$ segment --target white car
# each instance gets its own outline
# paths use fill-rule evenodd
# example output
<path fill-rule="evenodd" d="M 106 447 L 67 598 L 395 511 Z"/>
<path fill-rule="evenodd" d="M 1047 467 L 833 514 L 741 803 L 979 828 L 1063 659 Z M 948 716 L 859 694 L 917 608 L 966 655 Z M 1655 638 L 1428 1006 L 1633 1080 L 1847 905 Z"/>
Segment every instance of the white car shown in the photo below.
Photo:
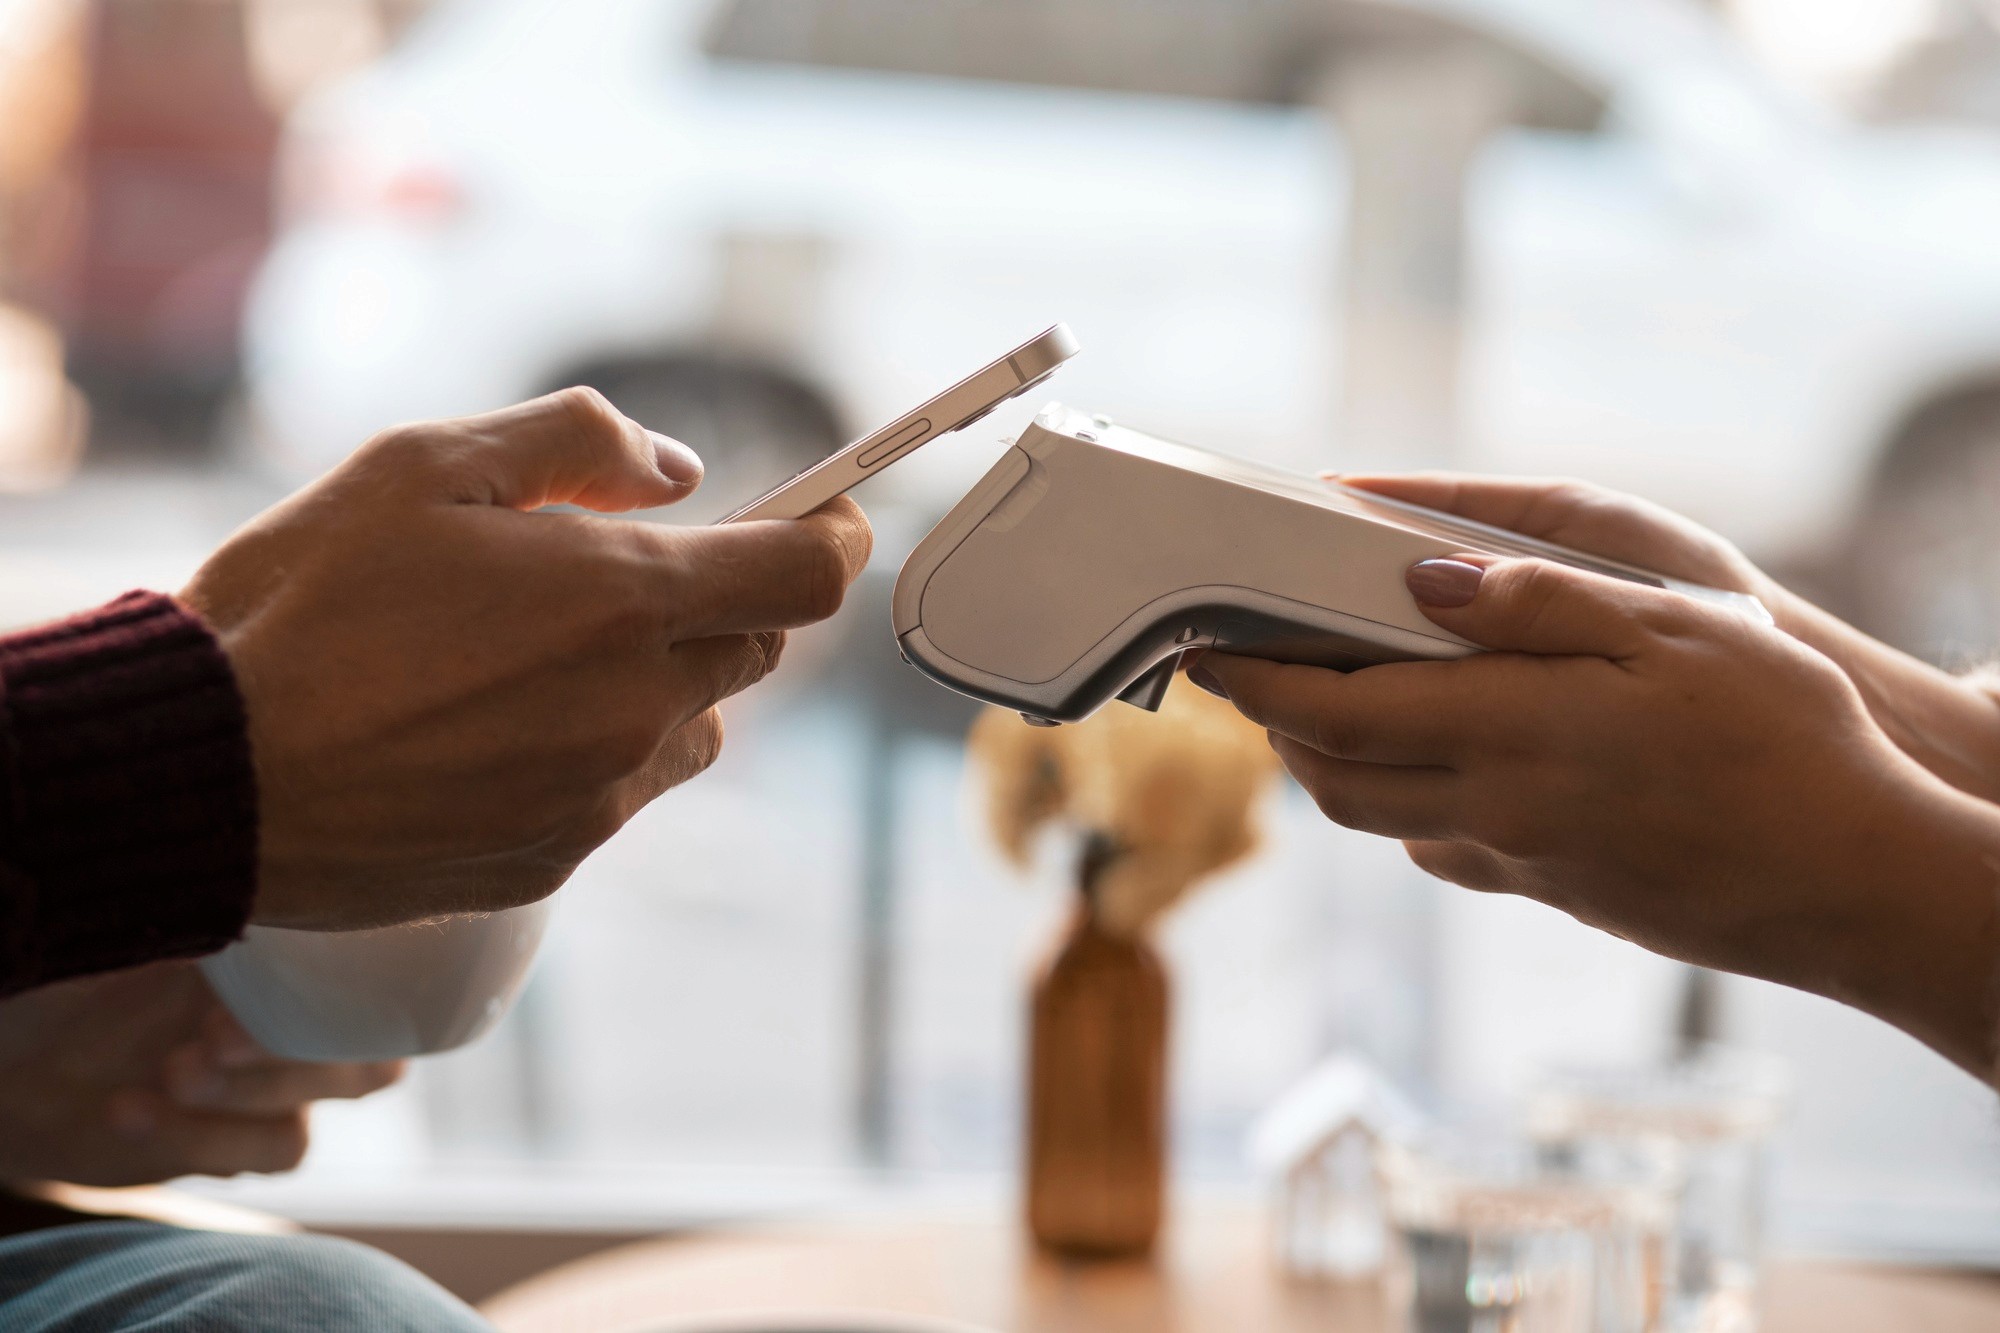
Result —
<path fill-rule="evenodd" d="M 1311 107 L 1047 88 L 716 57 L 704 45 L 744 4 L 680 0 L 468 0 L 441 8 L 394 54 L 300 111 L 286 147 L 288 221 L 255 289 L 247 335 L 251 400 L 262 437 L 305 469 L 319 469 L 388 422 L 489 407 L 572 382 L 594 382 L 649 424 L 684 435 L 710 455 L 716 511 L 853 429 L 887 419 L 1052 319 L 1070 321 L 1086 350 L 1051 391 L 1160 433 L 1303 466 L 1340 465 L 1367 450 L 1337 447 L 1340 240 L 1346 189 L 1338 138 Z M 1587 131 L 1507 130 L 1490 143 L 1473 176 L 1459 467 L 1578 474 L 1642 493 L 1717 525 L 1767 560 L 1845 557 L 1865 616 L 1905 641 L 1999 632 L 2000 576 L 1947 534 L 1991 532 L 2000 503 L 1954 518 L 2000 405 L 2000 141 L 1966 130 L 1852 127 L 1780 95 L 1691 0 L 1610 7 L 1584 0 L 1408 0 L 1488 30 L 1603 112 Z M 934 512 L 992 453 L 937 445 L 874 485 Z M 895 6 L 798 4 L 825 24 Z M 1128 22 L 1146 24 L 1155 7 L 1122 5 Z"/>

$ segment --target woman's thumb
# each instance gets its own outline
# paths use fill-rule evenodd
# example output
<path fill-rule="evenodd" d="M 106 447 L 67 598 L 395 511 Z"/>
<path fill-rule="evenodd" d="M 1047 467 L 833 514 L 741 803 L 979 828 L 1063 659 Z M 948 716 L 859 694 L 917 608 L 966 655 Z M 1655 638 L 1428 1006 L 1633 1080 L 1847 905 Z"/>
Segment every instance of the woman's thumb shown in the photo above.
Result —
<path fill-rule="evenodd" d="M 1489 649 L 1555 655 L 1589 655 L 1619 658 L 1637 651 L 1645 637 L 1638 615 L 1645 597 L 1674 595 L 1542 559 L 1459 554 L 1417 562 L 1406 573 L 1406 585 L 1422 611 L 1436 624 Z"/>

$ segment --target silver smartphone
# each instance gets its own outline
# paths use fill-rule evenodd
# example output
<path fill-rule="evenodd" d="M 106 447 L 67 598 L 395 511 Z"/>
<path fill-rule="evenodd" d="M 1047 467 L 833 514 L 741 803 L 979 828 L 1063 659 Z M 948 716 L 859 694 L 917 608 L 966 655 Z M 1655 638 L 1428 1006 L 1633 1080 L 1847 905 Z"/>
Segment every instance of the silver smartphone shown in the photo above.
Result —
<path fill-rule="evenodd" d="M 716 522 L 723 523 L 802 517 L 936 438 L 975 423 L 1004 402 L 1035 387 L 1081 349 L 1066 325 L 1058 323 L 907 413 L 814 464 Z"/>

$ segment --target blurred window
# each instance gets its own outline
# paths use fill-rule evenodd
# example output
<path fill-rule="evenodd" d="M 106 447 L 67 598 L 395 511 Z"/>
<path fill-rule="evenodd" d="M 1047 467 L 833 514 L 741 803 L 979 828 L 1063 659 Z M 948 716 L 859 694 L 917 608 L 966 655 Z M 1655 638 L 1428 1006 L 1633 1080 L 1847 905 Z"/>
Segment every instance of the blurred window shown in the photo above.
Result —
<path fill-rule="evenodd" d="M 245 0 L 245 21 L 253 76 L 261 95 L 278 111 L 288 110 L 318 88 L 360 68 L 380 56 L 427 5 L 429 0 Z"/>
<path fill-rule="evenodd" d="M 1605 93 L 1582 73 L 1565 70 L 1485 33 L 1474 34 L 1418 8 L 1343 8 L 1312 0 L 729 0 L 719 8 L 708 36 L 709 53 L 723 58 L 830 66 L 1259 103 L 1288 104 L 1312 99 L 1328 67 L 1345 53 L 1370 42 L 1433 39 L 1474 40 L 1506 62 L 1518 88 L 1520 120 L 1541 129 L 1593 131 L 1603 119 Z"/>

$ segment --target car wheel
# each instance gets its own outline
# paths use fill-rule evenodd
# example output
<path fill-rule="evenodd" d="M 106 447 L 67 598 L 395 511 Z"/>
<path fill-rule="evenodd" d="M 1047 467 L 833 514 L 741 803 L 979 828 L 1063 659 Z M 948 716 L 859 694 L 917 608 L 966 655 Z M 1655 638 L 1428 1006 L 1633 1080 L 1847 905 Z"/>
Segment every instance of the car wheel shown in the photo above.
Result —
<path fill-rule="evenodd" d="M 838 420 L 823 399 L 803 385 L 760 369 L 701 362 L 670 362 L 609 368 L 584 373 L 575 381 L 599 388 L 622 412 L 648 427 L 683 441 L 701 456 L 707 469 L 703 485 L 693 498 L 656 514 L 665 521 L 703 524 L 728 513 L 831 452 L 842 440 Z"/>
<path fill-rule="evenodd" d="M 1889 458 L 1864 506 L 1843 561 L 1850 613 L 1861 628 L 1904 650 L 1951 667 L 1989 658 L 2000 644 L 2000 391 L 1925 411 Z"/>

